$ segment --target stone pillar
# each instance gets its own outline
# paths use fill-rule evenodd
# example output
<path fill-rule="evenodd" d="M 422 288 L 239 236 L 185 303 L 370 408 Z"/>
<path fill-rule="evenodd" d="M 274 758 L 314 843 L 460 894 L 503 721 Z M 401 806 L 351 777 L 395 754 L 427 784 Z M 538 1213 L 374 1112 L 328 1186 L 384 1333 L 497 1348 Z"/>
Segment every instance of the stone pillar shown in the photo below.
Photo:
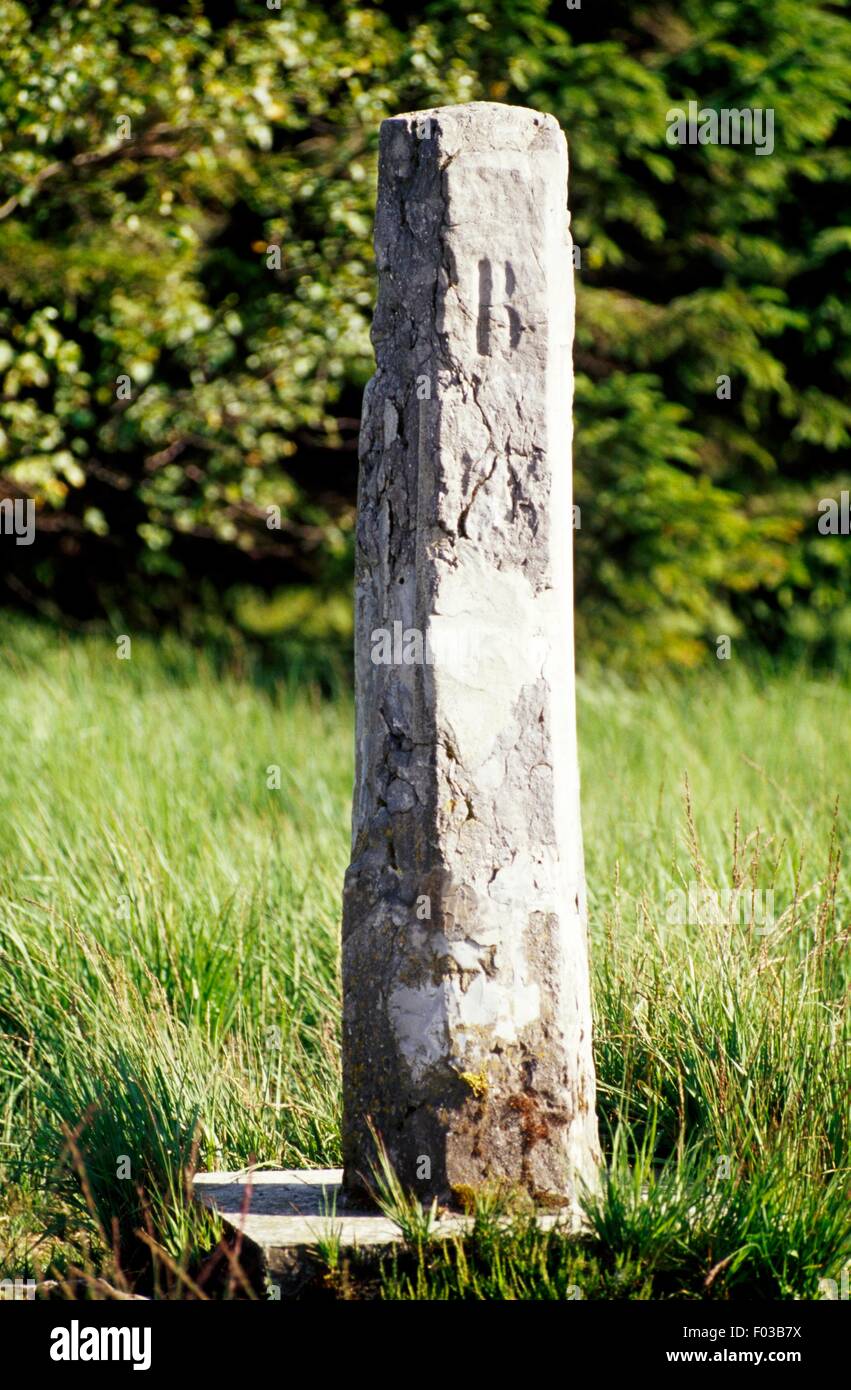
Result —
<path fill-rule="evenodd" d="M 382 123 L 375 241 L 380 286 L 372 333 L 378 369 L 367 387 L 362 425 L 356 584 L 356 764 L 352 856 L 344 889 L 343 982 L 344 1183 L 360 1191 L 375 1159 L 369 1116 L 406 1188 L 450 1202 L 498 1178 L 523 1188 L 539 1201 L 574 1199 L 580 1179 L 593 1186 L 598 1158 L 574 700 L 571 453 L 573 278 L 566 195 L 566 141 L 554 117 L 521 107 L 473 103 L 395 117 Z"/>

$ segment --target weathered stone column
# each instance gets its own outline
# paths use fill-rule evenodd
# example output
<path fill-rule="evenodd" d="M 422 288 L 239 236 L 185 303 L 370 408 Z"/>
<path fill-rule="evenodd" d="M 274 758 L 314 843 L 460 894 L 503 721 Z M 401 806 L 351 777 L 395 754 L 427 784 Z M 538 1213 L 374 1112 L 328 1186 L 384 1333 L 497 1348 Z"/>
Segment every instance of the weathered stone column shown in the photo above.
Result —
<path fill-rule="evenodd" d="M 362 423 L 356 590 L 357 757 L 352 859 L 345 883 L 343 935 L 344 1184 L 355 1191 L 373 1171 L 369 1116 L 405 1186 L 446 1200 L 499 1178 L 521 1186 L 538 1199 L 575 1197 L 579 1178 L 593 1185 L 598 1157 L 574 706 L 571 455 L 573 279 L 566 199 L 567 145 L 555 118 L 525 108 L 474 103 L 395 117 L 382 124 L 375 241 L 380 284 L 373 333 L 378 368 L 367 389 Z"/>

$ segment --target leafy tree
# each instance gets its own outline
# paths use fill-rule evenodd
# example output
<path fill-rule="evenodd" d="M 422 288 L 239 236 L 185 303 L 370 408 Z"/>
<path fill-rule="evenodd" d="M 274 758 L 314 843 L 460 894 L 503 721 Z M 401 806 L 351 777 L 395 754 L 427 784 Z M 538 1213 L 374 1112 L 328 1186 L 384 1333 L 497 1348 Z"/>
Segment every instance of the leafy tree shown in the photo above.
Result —
<path fill-rule="evenodd" d="M 844 458 L 851 432 L 848 193 L 851 30 L 846 4 L 685 0 L 675 7 L 596 3 L 577 10 L 536 0 L 436 0 L 416 12 L 397 4 L 185 0 L 171 7 L 111 0 L 32 6 L 0 1 L 0 494 L 36 499 L 39 537 L 31 548 L 1 543 L 6 599 L 82 621 L 120 614 L 138 624 L 176 618 L 189 628 L 305 629 L 329 637 L 342 631 L 340 594 L 351 569 L 359 393 L 372 368 L 368 334 L 374 290 L 371 242 L 377 127 L 392 112 L 477 98 L 521 103 L 553 111 L 569 134 L 573 232 L 579 247 L 576 366 L 577 577 L 581 652 L 635 664 L 700 661 L 722 632 L 777 649 L 800 644 L 829 656 L 847 642 L 851 540 L 818 532 L 818 500 L 850 485 Z M 776 146 L 768 158 L 742 146 L 667 144 L 667 112 L 694 99 L 703 107 L 773 108 Z"/>

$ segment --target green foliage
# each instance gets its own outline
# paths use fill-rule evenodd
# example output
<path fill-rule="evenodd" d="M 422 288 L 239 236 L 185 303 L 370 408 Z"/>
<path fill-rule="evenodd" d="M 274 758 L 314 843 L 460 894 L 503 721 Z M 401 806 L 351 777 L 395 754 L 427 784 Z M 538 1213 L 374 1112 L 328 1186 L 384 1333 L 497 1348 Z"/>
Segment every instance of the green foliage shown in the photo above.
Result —
<path fill-rule="evenodd" d="M 406 1243 L 421 1252 L 432 1238 L 439 1213 L 437 1199 L 433 1199 L 427 1210 L 415 1195 L 406 1192 L 394 1170 L 382 1138 L 370 1123 L 370 1130 L 375 1149 L 375 1156 L 371 1187 L 376 1203 L 385 1216 L 397 1225 Z"/>
<path fill-rule="evenodd" d="M 46 627 L 14 620 L 0 642 L 0 711 L 10 750 L 0 800 L 0 1269 L 14 1276 L 85 1261 L 114 1284 L 113 1245 L 126 1274 L 142 1271 L 141 1228 L 170 1259 L 195 1270 L 210 1240 L 202 1215 L 186 1201 L 186 1169 L 336 1165 L 339 1161 L 339 892 L 349 848 L 352 706 L 235 673 L 223 676 L 181 642 L 134 640 L 129 662 L 104 638 L 55 639 Z M 835 730 L 851 720 L 849 686 L 790 674 L 757 681 L 724 664 L 714 673 L 633 690 L 609 674 L 580 683 L 579 710 L 591 926 L 598 1107 L 608 1168 L 584 1246 L 535 1230 L 504 1194 L 478 1195 L 473 1242 L 433 1241 L 434 1215 L 401 1191 L 379 1159 L 375 1187 L 411 1248 L 367 1283 L 391 1296 L 558 1298 L 704 1296 L 709 1275 L 711 1297 L 817 1297 L 818 1278 L 837 1278 L 848 1251 L 848 871 L 836 849 L 848 836 L 849 766 L 835 757 Z M 774 921 L 763 935 L 739 919 L 670 922 L 669 894 L 693 881 L 716 887 L 738 882 L 774 891 Z M 332 1209 L 322 1245 L 339 1295 L 347 1290 Z"/>
<path fill-rule="evenodd" d="M 588 1234 L 578 1240 L 559 1231 L 541 1231 L 529 1215 L 507 1213 L 500 1223 L 482 1219 L 478 1208 L 471 1236 L 415 1245 L 387 1260 L 382 1271 L 383 1297 L 404 1300 L 530 1300 L 627 1299 L 818 1299 L 826 1268 L 838 1275 L 851 1250 L 841 1180 L 834 1176 L 823 1185 L 806 1186 L 778 1164 L 762 1166 L 720 1189 L 710 1165 L 691 1156 L 660 1168 L 654 1167 L 646 1148 L 622 1141 L 604 1175 L 601 1195 L 587 1203 Z"/>
<path fill-rule="evenodd" d="M 848 190 L 851 27 L 846 4 L 700 0 L 642 10 L 618 2 L 572 10 L 541 0 L 434 0 L 415 13 L 394 4 L 290 0 L 280 8 L 190 0 L 172 7 L 112 0 L 34 6 L 0 1 L 0 490 L 37 499 L 39 544 L 12 552 L 6 597 L 84 620 L 122 613 L 137 623 L 176 618 L 195 631 L 201 613 L 238 628 L 231 588 L 275 591 L 290 583 L 346 588 L 353 550 L 354 442 L 360 391 L 372 367 L 368 333 L 374 287 L 371 241 L 377 125 L 395 111 L 481 98 L 535 105 L 556 113 L 569 135 L 574 236 L 583 256 L 578 281 L 576 438 L 579 649 L 636 664 L 701 661 L 719 633 L 829 656 L 850 642 L 844 597 L 851 574 L 851 547 L 817 533 L 817 501 L 849 483 L 841 460 L 851 438 Z M 694 99 L 711 107 L 771 107 L 775 112 L 775 152 L 759 158 L 750 147 L 668 145 L 666 111 Z M 715 396 L 719 376 L 731 377 L 731 400 Z M 268 507 L 280 508 L 281 529 L 270 529 Z"/>

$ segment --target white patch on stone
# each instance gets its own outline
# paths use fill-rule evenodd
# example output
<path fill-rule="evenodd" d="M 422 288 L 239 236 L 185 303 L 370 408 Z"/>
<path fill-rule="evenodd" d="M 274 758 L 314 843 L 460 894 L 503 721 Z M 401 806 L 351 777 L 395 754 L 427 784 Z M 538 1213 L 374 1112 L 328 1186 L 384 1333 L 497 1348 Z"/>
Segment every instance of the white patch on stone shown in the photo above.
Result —
<path fill-rule="evenodd" d="M 438 707 L 450 711 L 458 760 L 472 773 L 486 763 L 500 734 L 505 732 L 524 686 L 539 679 L 552 642 L 553 623 L 556 613 L 553 594 L 547 591 L 536 597 L 528 581 L 517 571 L 494 571 L 468 542 L 458 541 L 455 554 L 462 562 L 442 572 L 427 635 L 434 656 L 435 688 Z"/>
<path fill-rule="evenodd" d="M 446 1018 L 443 985 L 428 984 L 419 989 L 399 985 L 391 992 L 388 1003 L 388 1011 L 393 1024 L 397 1044 L 416 1082 L 421 1080 L 431 1067 L 446 1057 L 447 1046 Z"/>

